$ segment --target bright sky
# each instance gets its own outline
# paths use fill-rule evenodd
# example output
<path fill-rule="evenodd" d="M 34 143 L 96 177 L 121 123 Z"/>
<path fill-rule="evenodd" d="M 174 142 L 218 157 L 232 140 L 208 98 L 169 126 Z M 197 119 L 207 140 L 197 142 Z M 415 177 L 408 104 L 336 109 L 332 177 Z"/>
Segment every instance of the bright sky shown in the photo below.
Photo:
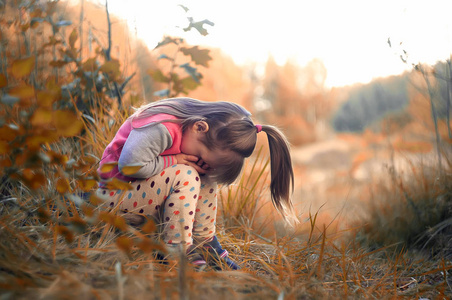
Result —
<path fill-rule="evenodd" d="M 203 45 L 221 48 L 224 53 L 230 56 L 239 64 L 254 62 L 264 64 L 270 54 L 282 65 L 289 59 L 294 59 L 301 67 L 314 58 L 320 58 L 328 69 L 327 86 L 349 85 L 358 82 L 369 82 L 373 78 L 402 73 L 407 67 L 399 58 L 402 49 L 408 50 L 411 62 L 424 62 L 431 63 L 448 58 L 452 50 L 452 0 L 295 0 L 190 0 L 108 0 L 110 11 L 127 19 L 132 30 L 152 48 L 161 40 L 164 34 L 171 34 L 185 38 L 190 44 Z M 203 37 L 195 32 L 187 34 L 175 26 L 183 27 L 187 25 L 187 16 L 192 16 L 196 21 L 208 19 L 216 24 L 212 27 L 205 25 L 210 34 Z M 178 4 L 187 6 L 190 10 L 187 15 Z M 389 36 L 395 48 L 389 48 L 387 41 Z M 104 0 L 96 0 L 100 3 L 105 4 Z"/>

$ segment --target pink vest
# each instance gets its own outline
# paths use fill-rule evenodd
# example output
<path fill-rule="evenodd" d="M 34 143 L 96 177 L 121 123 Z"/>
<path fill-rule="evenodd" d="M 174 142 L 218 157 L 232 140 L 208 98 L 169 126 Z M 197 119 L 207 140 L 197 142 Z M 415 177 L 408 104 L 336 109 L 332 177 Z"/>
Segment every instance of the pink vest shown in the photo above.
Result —
<path fill-rule="evenodd" d="M 128 182 L 135 179 L 135 178 L 124 176 L 119 171 L 118 166 L 115 166 L 112 171 L 105 173 L 100 173 L 100 167 L 106 163 L 118 162 L 124 144 L 133 128 L 130 119 L 128 119 L 120 128 L 113 139 L 107 147 L 106 147 L 99 165 L 98 173 L 103 181 L 114 177 L 121 180 Z M 161 156 L 168 155 L 173 155 L 181 153 L 180 148 L 182 137 L 182 132 L 181 125 L 177 123 L 163 122 L 162 124 L 167 128 L 172 138 L 172 146 L 160 154 Z M 177 119 L 176 117 L 168 114 L 158 114 L 146 118 L 133 120 L 133 127 L 138 128 L 145 126 L 153 122 L 157 122 L 162 120 Z"/>

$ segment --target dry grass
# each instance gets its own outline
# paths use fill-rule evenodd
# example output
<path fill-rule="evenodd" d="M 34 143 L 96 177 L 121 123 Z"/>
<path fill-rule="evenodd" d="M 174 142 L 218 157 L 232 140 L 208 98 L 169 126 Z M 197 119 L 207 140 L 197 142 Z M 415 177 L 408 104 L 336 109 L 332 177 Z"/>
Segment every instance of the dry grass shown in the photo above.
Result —
<path fill-rule="evenodd" d="M 426 256 L 393 245 L 397 239 L 381 229 L 392 225 L 393 210 L 406 208 L 404 193 L 393 193 L 401 187 L 396 185 L 385 196 L 380 189 L 380 198 L 391 202 L 392 212 L 374 205 L 374 212 L 385 219 L 371 218 L 367 225 L 367 244 L 359 243 L 354 229 L 331 233 L 327 225 L 317 224 L 318 213 L 311 214 L 310 219 L 295 230 L 283 230 L 274 218 L 268 216 L 265 206 L 257 199 L 265 199 L 266 190 L 260 184 L 265 181 L 265 162 L 258 157 L 248 169 L 254 176 L 245 176 L 238 185 L 223 190 L 220 198 L 223 222 L 219 227 L 219 236 L 223 246 L 229 250 L 231 258 L 243 266 L 241 271 L 224 270 L 219 272 L 209 269 L 199 272 L 178 258 L 166 264 L 159 263 L 153 251 L 161 246 L 148 238 L 148 228 L 132 226 L 113 221 L 102 221 L 94 217 L 98 211 L 78 208 L 69 201 L 56 201 L 56 209 L 51 211 L 52 216 L 43 217 L 36 208 L 43 207 L 35 196 L 19 190 L 12 190 L 10 194 L 21 193 L 21 198 L 2 199 L 0 218 L 1 231 L 0 286 L 3 299 L 139 299 L 144 298 L 167 299 L 232 299 L 358 299 L 417 298 L 442 299 L 452 296 L 448 276 L 451 265 L 444 255 Z M 451 224 L 445 219 L 430 230 L 439 238 L 441 228 Z M 419 196 L 418 185 L 403 186 L 405 192 Z M 425 183 L 422 188 L 425 193 L 431 194 L 429 177 L 420 177 Z M 447 195 L 435 188 L 435 197 L 450 196 L 450 185 Z M 400 227 L 394 226 L 394 234 L 405 234 Z M 377 232 L 389 240 L 375 239 Z M 419 197 L 415 204 L 419 206 L 425 198 Z M 73 222 L 77 217 L 87 222 Z M 371 243 L 372 238 L 380 244 Z"/>
<path fill-rule="evenodd" d="M 285 228 L 269 204 L 267 185 L 268 179 L 266 156 L 260 150 L 250 161 L 242 178 L 237 184 L 221 190 L 218 232 L 219 239 L 235 261 L 243 268 L 239 271 L 206 269 L 202 271 L 196 270 L 186 263 L 183 257 L 177 257 L 163 265 L 156 257 L 156 251 L 165 251 L 164 247 L 154 238 L 152 222 L 134 226 L 127 224 L 121 216 L 103 211 L 95 197 L 86 201 L 55 192 L 60 186 L 50 180 L 43 190 L 31 190 L 19 182 L 9 183 L 2 182 L 2 196 L 0 208 L 0 288 L 2 299 L 194 299 L 358 299 L 417 298 L 440 299 L 452 296 L 448 274 L 452 265 L 449 260 L 450 248 L 443 248 L 448 242 L 451 222 L 449 216 L 451 188 L 450 181 L 450 163 L 445 170 L 442 184 L 429 174 L 429 170 L 413 165 L 412 174 L 406 177 L 394 173 L 389 185 L 375 187 L 365 227 L 361 223 L 351 228 L 336 225 L 341 222 L 339 217 L 328 223 L 323 224 L 320 211 L 309 213 L 308 219 L 295 229 Z M 127 115 L 117 114 L 113 123 L 109 114 L 99 113 L 94 126 L 85 122 L 86 132 L 80 139 L 63 141 L 53 146 L 54 150 L 75 158 L 73 173 L 93 174 L 97 164 L 89 165 L 89 157 L 97 158 Z M 78 176 L 70 182 L 74 194 L 84 191 Z M 418 211 L 427 218 L 419 219 Z"/>

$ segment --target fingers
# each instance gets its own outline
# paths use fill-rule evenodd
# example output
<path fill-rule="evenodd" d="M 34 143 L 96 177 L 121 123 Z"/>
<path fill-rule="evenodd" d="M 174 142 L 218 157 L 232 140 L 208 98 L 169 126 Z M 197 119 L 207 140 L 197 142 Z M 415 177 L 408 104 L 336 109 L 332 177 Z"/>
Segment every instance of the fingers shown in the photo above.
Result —
<path fill-rule="evenodd" d="M 191 162 L 185 164 L 192 167 L 200 174 L 204 174 L 206 173 L 206 169 L 205 171 L 201 166 L 196 165 L 198 164 L 193 163 L 189 163 Z"/>
<path fill-rule="evenodd" d="M 180 153 L 177 159 L 177 162 L 183 164 L 193 167 L 197 172 L 201 174 L 205 174 L 209 169 L 210 171 L 210 166 L 205 161 L 198 157 L 193 155 L 181 154 Z"/>
<path fill-rule="evenodd" d="M 211 167 L 208 164 L 201 159 L 199 159 L 196 164 L 200 167 L 205 170 L 207 170 Z"/>

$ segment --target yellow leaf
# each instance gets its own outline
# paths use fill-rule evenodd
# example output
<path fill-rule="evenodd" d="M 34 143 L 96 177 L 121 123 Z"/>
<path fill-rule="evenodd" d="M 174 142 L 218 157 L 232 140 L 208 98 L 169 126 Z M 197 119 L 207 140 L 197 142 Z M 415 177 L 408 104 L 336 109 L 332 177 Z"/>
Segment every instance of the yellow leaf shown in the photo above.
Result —
<path fill-rule="evenodd" d="M 127 175 L 132 175 L 138 172 L 142 167 L 142 165 L 126 165 L 128 166 L 124 166 L 121 170 L 121 173 L 124 175 L 129 176 Z"/>
<path fill-rule="evenodd" d="M 35 65 L 35 58 L 36 57 L 32 56 L 24 59 L 19 59 L 15 60 L 12 64 L 11 70 L 11 74 L 17 79 L 30 75 Z"/>
<path fill-rule="evenodd" d="M 55 134 L 57 134 L 53 131 L 47 130 L 48 131 L 44 131 L 39 134 L 28 136 L 26 139 L 26 144 L 30 149 L 32 148 L 36 148 L 43 144 L 53 142 L 59 139 L 58 138 Z"/>
<path fill-rule="evenodd" d="M 104 203 L 104 199 L 103 201 L 100 197 L 97 196 L 93 193 L 92 193 L 89 199 L 89 201 L 92 205 L 97 206 L 103 203 Z"/>
<path fill-rule="evenodd" d="M 81 209 L 82 209 L 83 213 L 89 218 L 93 217 L 94 215 L 94 208 L 91 207 L 86 205 L 83 205 Z"/>
<path fill-rule="evenodd" d="M 50 61 L 49 64 L 51 67 L 60 68 L 68 64 L 70 62 L 68 62 L 64 60 L 56 60 L 54 61 Z"/>
<path fill-rule="evenodd" d="M 31 124 L 34 126 L 39 126 L 48 125 L 52 123 L 52 111 L 46 109 L 40 108 L 38 108 L 33 114 L 30 120 Z"/>
<path fill-rule="evenodd" d="M 106 183 L 106 185 L 107 189 L 116 190 L 130 190 L 134 188 L 129 183 L 113 178 L 113 179 Z"/>
<path fill-rule="evenodd" d="M 70 186 L 68 180 L 65 178 L 61 178 L 57 180 L 56 186 L 56 190 L 61 194 L 65 194 L 66 192 L 70 192 Z"/>
<path fill-rule="evenodd" d="M 154 250 L 163 250 L 163 247 L 161 245 L 154 243 L 151 239 L 147 238 L 146 238 L 137 244 L 137 246 L 138 248 L 145 253 L 148 253 Z M 163 252 L 165 251 L 161 251 Z"/>
<path fill-rule="evenodd" d="M 26 178 L 25 182 L 32 190 L 36 190 L 45 185 L 46 183 L 46 177 L 40 171 L 39 173 L 33 174 L 24 174 L 25 180 Z"/>
<path fill-rule="evenodd" d="M 83 122 L 77 118 L 76 114 L 70 111 L 64 110 L 59 110 L 54 112 L 53 118 L 54 124 L 57 130 L 59 135 L 67 137 L 75 136 L 80 133 L 84 126 Z"/>
<path fill-rule="evenodd" d="M 58 97 L 61 93 L 61 87 L 55 82 L 55 78 L 51 78 L 51 79 L 47 81 L 45 87 L 47 91 L 56 94 Z"/>
<path fill-rule="evenodd" d="M 156 227 L 155 222 L 150 219 L 149 219 L 141 228 L 144 233 L 148 234 L 156 231 L 157 228 Z"/>
<path fill-rule="evenodd" d="M 125 218 L 123 218 L 119 216 L 115 216 L 114 220 L 112 225 L 119 229 L 123 231 L 127 230 L 127 225 L 124 219 Z"/>
<path fill-rule="evenodd" d="M 82 65 L 82 69 L 85 71 L 90 72 L 94 72 L 98 68 L 96 58 L 88 58 Z"/>
<path fill-rule="evenodd" d="M 96 180 L 92 179 L 83 179 L 78 182 L 81 190 L 85 192 L 87 192 L 91 190 L 96 186 L 97 182 Z"/>
<path fill-rule="evenodd" d="M 191 56 L 191 58 L 196 65 L 201 65 L 205 67 L 208 67 L 208 62 L 213 59 L 212 58 L 209 54 L 210 50 L 206 49 L 199 49 L 198 46 L 196 46 L 189 48 L 183 47 L 180 49 L 183 54 L 189 56 Z"/>
<path fill-rule="evenodd" d="M 118 163 L 119 162 L 108 162 L 110 163 L 105 163 L 101 165 L 100 170 L 101 173 L 107 173 L 113 170 L 116 165 L 117 167 Z"/>
<path fill-rule="evenodd" d="M 100 67 L 100 71 L 101 71 L 107 74 L 110 80 L 116 80 L 120 75 L 120 64 L 118 60 L 110 60 L 112 61 L 108 61 Z"/>
<path fill-rule="evenodd" d="M 108 224 L 112 224 L 113 223 L 114 215 L 110 214 L 110 213 L 105 211 L 101 211 L 99 214 L 99 220 L 104 222 Z"/>
<path fill-rule="evenodd" d="M 97 158 L 92 156 L 86 155 L 82 157 L 81 160 L 82 161 L 88 164 L 96 164 L 98 160 Z"/>
<path fill-rule="evenodd" d="M 21 84 L 23 85 L 20 85 L 10 89 L 9 92 L 10 95 L 13 96 L 17 97 L 21 99 L 26 99 L 33 98 L 35 95 L 35 91 L 33 87 L 25 84 Z"/>
<path fill-rule="evenodd" d="M 37 94 L 37 102 L 39 106 L 44 107 L 51 107 L 54 102 L 58 100 L 58 96 L 60 96 L 56 93 L 47 91 L 39 91 Z"/>
<path fill-rule="evenodd" d="M 28 23 L 26 24 L 24 24 L 20 26 L 22 31 L 23 32 L 27 31 L 30 27 L 30 24 Z"/>
<path fill-rule="evenodd" d="M 70 35 L 69 40 L 69 44 L 71 48 L 74 48 L 75 46 L 75 42 L 77 41 L 78 37 L 78 32 L 76 28 L 74 28 Z"/>
<path fill-rule="evenodd" d="M 6 87 L 8 83 L 7 80 L 6 76 L 4 74 L 0 74 L 0 88 Z"/>

